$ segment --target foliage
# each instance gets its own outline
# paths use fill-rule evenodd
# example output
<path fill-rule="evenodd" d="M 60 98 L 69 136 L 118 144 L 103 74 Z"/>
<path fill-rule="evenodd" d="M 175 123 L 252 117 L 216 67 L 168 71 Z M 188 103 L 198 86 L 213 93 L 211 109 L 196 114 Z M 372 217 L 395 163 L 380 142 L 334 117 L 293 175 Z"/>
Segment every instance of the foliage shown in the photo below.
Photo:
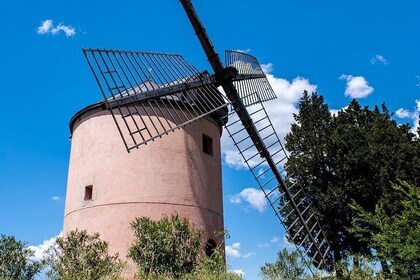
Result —
<path fill-rule="evenodd" d="M 307 266 L 304 260 L 298 252 L 289 252 L 285 249 L 282 250 L 278 252 L 278 258 L 274 264 L 266 263 L 261 269 L 260 275 L 266 280 L 297 280 L 301 279 L 312 280 L 317 280 L 321 279 L 328 280 L 384 280 L 382 274 L 377 272 L 375 266 L 377 262 L 373 259 L 361 256 L 356 256 L 352 258 L 352 264 L 349 260 L 337 262 L 335 265 L 335 271 L 341 271 L 342 275 L 338 276 L 334 273 L 318 272 L 315 276 L 311 276 L 309 271 L 307 270 Z M 357 261 L 357 265 L 354 264 L 355 260 Z"/>
<path fill-rule="evenodd" d="M 352 258 L 353 263 L 350 263 L 348 258 L 344 261 L 337 262 L 335 265 L 335 271 L 341 271 L 342 274 L 339 278 L 335 275 L 329 277 L 328 280 L 385 280 L 383 274 L 375 267 L 378 262 L 373 259 L 368 257 L 360 256 L 355 256 Z M 358 262 L 356 264 L 353 262 Z"/>
<path fill-rule="evenodd" d="M 108 255 L 108 243 L 100 239 L 98 233 L 91 235 L 84 231 L 76 231 L 69 232 L 67 236 L 57 238 L 56 245 L 50 248 L 48 252 L 47 262 L 50 269 L 47 273 L 48 278 L 60 280 L 86 280 L 109 279 L 118 279 L 124 267 L 124 263 L 118 258 L 118 254 L 112 255 Z"/>
<path fill-rule="evenodd" d="M 304 279 L 307 277 L 306 268 L 305 270 L 306 265 L 300 254 L 296 251 L 289 253 L 286 248 L 278 252 L 276 261 L 274 264 L 270 263 L 266 263 L 261 269 L 260 275 L 266 280 L 291 280 Z"/>
<path fill-rule="evenodd" d="M 382 204 L 378 204 L 373 213 L 365 211 L 360 205 L 354 204 L 353 207 L 356 211 L 357 215 L 354 221 L 355 226 L 354 231 L 362 238 L 366 238 L 371 242 L 371 246 L 376 250 L 378 257 L 388 263 L 394 279 L 414 279 L 420 275 L 420 187 L 403 183 L 399 185 L 393 186 L 403 195 L 402 210 L 400 214 L 393 216 L 388 216 Z M 377 230 L 369 231 L 359 225 L 366 224 Z"/>
<path fill-rule="evenodd" d="M 0 279 L 9 280 L 27 280 L 32 279 L 42 270 L 43 266 L 43 262 L 39 261 L 31 260 L 32 257 L 34 257 L 34 252 L 28 248 L 24 248 L 26 243 L 16 240 L 14 236 L 0 235 Z"/>
<path fill-rule="evenodd" d="M 233 272 L 226 271 L 226 265 L 225 265 L 223 252 L 220 247 L 215 248 L 211 256 L 205 256 L 200 262 L 196 269 L 190 273 L 180 278 L 183 280 L 194 280 L 198 279 L 213 280 L 241 280 L 242 278 L 241 276 Z"/>
<path fill-rule="evenodd" d="M 370 246 L 371 240 L 359 238 L 354 232 L 348 230 L 352 228 L 355 211 L 350 206 L 353 200 L 367 212 L 373 212 L 377 203 L 382 203 L 385 212 L 391 216 L 399 213 L 401 209 L 399 202 L 402 197 L 392 188 L 392 184 L 399 180 L 404 180 L 412 184 L 420 185 L 420 142 L 410 131 L 409 125 L 398 126 L 384 105 L 380 111 L 376 106 L 372 111 L 367 107 L 362 108 L 356 100 L 352 100 L 349 105 L 335 116 L 331 114 L 322 96 L 305 92 L 299 104 L 299 112 L 294 116 L 296 123 L 292 124 L 291 131 L 286 137 L 286 148 L 291 154 L 286 166 L 288 174 L 293 174 L 291 180 L 296 181 L 302 186 L 312 202 L 331 244 L 333 254 L 329 256 L 330 263 L 339 261 L 352 254 L 370 255 L 372 251 Z M 366 229 L 370 229 L 368 225 L 361 225 Z M 298 239 L 293 241 L 298 243 L 302 240 Z"/>
<path fill-rule="evenodd" d="M 155 278 L 159 276 L 173 277 L 177 278 L 193 271 L 197 266 L 200 259 L 202 248 L 202 239 L 203 233 L 199 230 L 195 229 L 191 227 L 188 220 L 181 218 L 177 215 L 169 217 L 165 216 L 160 221 L 154 221 L 147 217 L 137 218 L 131 223 L 135 239 L 129 250 L 129 256 L 138 266 L 141 275 L 146 278 Z"/>

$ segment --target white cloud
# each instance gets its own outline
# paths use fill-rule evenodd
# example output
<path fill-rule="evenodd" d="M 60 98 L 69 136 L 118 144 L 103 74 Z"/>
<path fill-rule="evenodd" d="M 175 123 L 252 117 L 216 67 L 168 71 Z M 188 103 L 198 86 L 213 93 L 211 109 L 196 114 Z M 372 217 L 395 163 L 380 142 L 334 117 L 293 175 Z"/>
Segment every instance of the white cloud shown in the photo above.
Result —
<path fill-rule="evenodd" d="M 49 19 L 46 20 L 41 22 L 41 24 L 37 29 L 37 34 L 41 34 L 40 35 L 49 33 L 53 27 L 53 21 Z"/>
<path fill-rule="evenodd" d="M 41 24 L 37 29 L 37 34 L 44 35 L 42 34 L 47 34 L 51 33 L 52 35 L 56 35 L 60 33 L 60 31 L 63 31 L 67 38 L 68 37 L 72 37 L 76 35 L 76 30 L 72 26 L 61 23 L 56 26 L 53 25 L 53 20 L 49 19 L 46 20 L 41 22 Z"/>
<path fill-rule="evenodd" d="M 62 231 L 60 234 L 47 240 L 43 241 L 43 243 L 39 245 L 35 246 L 28 246 L 28 248 L 34 251 L 34 256 L 30 259 L 39 261 L 39 260 L 43 259 L 46 252 L 50 247 L 54 245 L 56 240 L 58 237 L 62 237 Z"/>
<path fill-rule="evenodd" d="M 370 61 L 372 65 L 376 64 L 378 62 L 384 65 L 387 65 L 388 61 L 384 58 L 385 57 L 379 54 L 378 54 L 373 57 L 372 57 Z"/>
<path fill-rule="evenodd" d="M 364 98 L 368 96 L 373 93 L 374 89 L 375 88 L 371 87 L 363 76 L 358 76 L 346 75 L 344 74 L 339 77 L 339 79 L 347 81 L 346 86 L 345 92 L 345 96 L 349 96 L 352 98 Z"/>
<path fill-rule="evenodd" d="M 225 248 L 225 252 L 227 257 L 230 258 L 239 258 L 241 256 L 240 249 L 240 243 L 238 242 L 236 242 L 231 245 L 227 245 Z"/>
<path fill-rule="evenodd" d="M 297 77 L 290 81 L 286 79 L 276 77 L 272 74 L 273 68 L 273 64 L 270 63 L 261 65 L 262 70 L 266 73 L 267 78 L 277 97 L 277 99 L 263 103 L 280 139 L 283 140 L 285 136 L 289 131 L 291 125 L 294 121 L 293 114 L 298 112 L 297 105 L 304 91 L 313 92 L 317 91 L 317 85 L 311 84 L 308 79 L 301 77 Z M 247 168 L 242 158 L 226 132 L 222 134 L 222 140 L 221 138 L 223 159 L 225 164 L 232 168 L 239 169 Z M 230 118 L 229 123 L 233 122 L 235 118 Z M 247 108 L 252 112 L 253 108 L 252 106 Z"/>
<path fill-rule="evenodd" d="M 243 277 L 245 274 L 245 272 L 241 269 L 238 269 L 234 270 L 229 270 L 229 272 L 231 272 Z"/>
<path fill-rule="evenodd" d="M 230 258 L 238 258 L 242 257 L 243 258 L 247 258 L 251 257 L 255 255 L 255 252 L 248 252 L 244 254 L 243 254 L 239 251 L 241 250 L 241 246 L 240 242 L 236 242 L 231 245 L 227 245 L 225 248 L 225 252 L 227 257 Z"/>
<path fill-rule="evenodd" d="M 411 118 L 412 114 L 411 112 L 405 109 L 401 108 L 396 111 L 396 114 L 399 119 L 400 118 Z"/>
<path fill-rule="evenodd" d="M 255 252 L 248 252 L 242 255 L 244 256 L 241 257 L 245 258 L 249 258 L 255 255 Z"/>
<path fill-rule="evenodd" d="M 262 212 L 264 211 L 268 204 L 264 194 L 262 190 L 260 190 L 253 188 L 247 188 L 243 190 L 240 193 L 232 195 L 229 197 L 229 201 L 234 204 L 240 204 L 244 201 L 248 203 L 250 207 Z"/>
<path fill-rule="evenodd" d="M 416 77 L 418 81 L 419 82 L 415 85 L 418 87 L 420 87 L 420 76 L 416 76 Z"/>
<path fill-rule="evenodd" d="M 270 242 L 275 243 L 279 243 L 280 242 L 280 238 L 275 236 L 276 237 L 273 237 L 270 241 Z"/>
<path fill-rule="evenodd" d="M 273 68 L 273 64 L 271 63 L 267 63 L 269 64 L 263 64 L 261 65 L 261 69 L 262 69 L 264 73 L 268 74 L 272 72 L 274 67 Z"/>
<path fill-rule="evenodd" d="M 256 246 L 259 248 L 266 248 L 270 247 L 270 244 L 266 243 L 260 243 Z"/>
<path fill-rule="evenodd" d="M 54 35 L 58 34 L 61 30 L 62 31 L 65 33 L 66 37 L 71 37 L 75 35 L 76 33 L 75 29 L 71 26 L 67 25 L 64 25 L 60 23 L 60 24 L 52 29 L 51 32 Z"/>
<path fill-rule="evenodd" d="M 395 112 L 397 117 L 403 119 L 411 119 L 413 123 L 412 126 L 412 132 L 415 134 L 417 134 L 417 130 L 419 126 L 420 112 L 420 99 L 416 99 L 418 100 L 415 100 L 415 104 L 416 104 L 413 110 L 414 111 L 410 111 L 402 108 L 399 109 Z"/>
<path fill-rule="evenodd" d="M 282 238 L 275 236 L 270 240 L 271 243 L 278 244 L 279 247 L 282 248 L 290 249 L 291 248 L 295 248 L 295 245 L 294 245 L 288 241 L 287 236 L 288 235 L 284 235 Z"/>
<path fill-rule="evenodd" d="M 54 196 L 50 198 L 52 199 L 51 200 L 55 201 L 59 201 L 60 199 L 60 197 L 58 196 Z"/>

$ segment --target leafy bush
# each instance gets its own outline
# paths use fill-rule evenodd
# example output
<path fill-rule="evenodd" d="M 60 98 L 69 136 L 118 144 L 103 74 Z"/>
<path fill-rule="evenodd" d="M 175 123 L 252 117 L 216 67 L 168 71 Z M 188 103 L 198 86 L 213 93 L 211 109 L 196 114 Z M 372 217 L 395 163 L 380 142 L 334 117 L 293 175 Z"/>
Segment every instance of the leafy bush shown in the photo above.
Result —
<path fill-rule="evenodd" d="M 9 280 L 28 280 L 32 279 L 42 270 L 43 266 L 43 262 L 31 260 L 34 255 L 33 251 L 29 249 L 24 247 L 26 243 L 16 240 L 14 236 L 0 235 L 0 279 Z"/>
<path fill-rule="evenodd" d="M 51 269 L 46 273 L 50 279 L 65 280 L 86 280 L 109 279 L 118 279 L 124 267 L 124 263 L 118 258 L 118 254 L 112 255 L 108 255 L 108 243 L 101 240 L 98 233 L 90 235 L 85 231 L 77 231 L 71 231 L 65 238 L 57 238 L 56 245 L 50 248 L 48 252 L 47 262 Z"/>
<path fill-rule="evenodd" d="M 260 274 L 263 279 L 270 280 L 275 280 L 279 279 L 289 280 L 304 279 L 307 275 L 304 262 L 299 253 L 295 251 L 290 253 L 286 249 L 282 249 L 284 250 L 278 252 L 276 261 L 274 264 L 268 263 L 261 267 L 261 271 Z"/>
<path fill-rule="evenodd" d="M 339 262 L 335 264 L 335 270 L 340 271 L 342 275 L 340 277 L 334 276 L 330 276 L 332 277 L 326 279 L 335 280 L 383 280 L 385 279 L 380 271 L 376 267 L 378 262 L 373 258 L 362 256 L 355 256 L 352 258 L 347 258 L 347 260 Z M 348 259 L 352 259 L 353 260 L 352 264 Z"/>
<path fill-rule="evenodd" d="M 183 275 L 190 273 L 197 267 L 201 257 L 202 247 L 202 239 L 203 235 L 202 231 L 193 228 L 187 219 L 183 219 L 176 215 L 169 217 L 165 216 L 160 221 L 154 221 L 147 217 L 137 218 L 130 224 L 134 232 L 135 239 L 129 250 L 129 256 L 138 266 L 140 275 L 147 278 L 165 279 L 165 277 L 173 277 L 178 278 Z"/>

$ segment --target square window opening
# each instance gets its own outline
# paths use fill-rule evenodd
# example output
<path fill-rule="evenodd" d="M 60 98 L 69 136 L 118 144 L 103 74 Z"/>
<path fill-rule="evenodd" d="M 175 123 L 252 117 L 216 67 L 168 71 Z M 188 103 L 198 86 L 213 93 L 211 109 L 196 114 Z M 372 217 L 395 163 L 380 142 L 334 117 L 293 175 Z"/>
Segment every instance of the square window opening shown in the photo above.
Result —
<path fill-rule="evenodd" d="M 87 186 L 85 188 L 84 198 L 84 201 L 87 201 L 92 200 L 93 192 L 93 186 L 91 185 Z"/>
<path fill-rule="evenodd" d="M 203 152 L 209 155 L 213 156 L 213 141 L 211 137 L 204 134 L 203 135 L 202 140 L 203 148 Z"/>

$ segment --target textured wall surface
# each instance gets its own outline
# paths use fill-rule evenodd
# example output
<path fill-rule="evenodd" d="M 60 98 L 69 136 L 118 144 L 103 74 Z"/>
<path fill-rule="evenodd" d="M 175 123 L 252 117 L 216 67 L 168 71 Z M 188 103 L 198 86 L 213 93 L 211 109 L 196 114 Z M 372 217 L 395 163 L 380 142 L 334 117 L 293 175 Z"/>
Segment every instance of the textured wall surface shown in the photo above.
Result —
<path fill-rule="evenodd" d="M 99 232 L 102 239 L 109 242 L 111 252 L 118 252 L 121 257 L 125 257 L 133 237 L 129 223 L 136 217 L 146 216 L 156 220 L 165 215 L 177 213 L 181 216 L 189 218 L 195 226 L 204 230 L 208 238 L 217 239 L 214 233 L 223 227 L 223 210 L 221 176 L 220 141 L 220 127 L 207 119 L 201 119 L 184 128 L 172 132 L 153 142 L 127 153 L 111 115 L 107 112 L 101 110 L 83 115 L 75 124 L 73 130 L 67 190 L 64 224 L 64 233 L 77 229 L 84 229 L 90 232 Z M 203 152 L 202 142 L 203 134 L 210 136 L 213 140 L 213 157 Z M 84 200 L 86 186 L 93 186 L 92 200 Z"/>

